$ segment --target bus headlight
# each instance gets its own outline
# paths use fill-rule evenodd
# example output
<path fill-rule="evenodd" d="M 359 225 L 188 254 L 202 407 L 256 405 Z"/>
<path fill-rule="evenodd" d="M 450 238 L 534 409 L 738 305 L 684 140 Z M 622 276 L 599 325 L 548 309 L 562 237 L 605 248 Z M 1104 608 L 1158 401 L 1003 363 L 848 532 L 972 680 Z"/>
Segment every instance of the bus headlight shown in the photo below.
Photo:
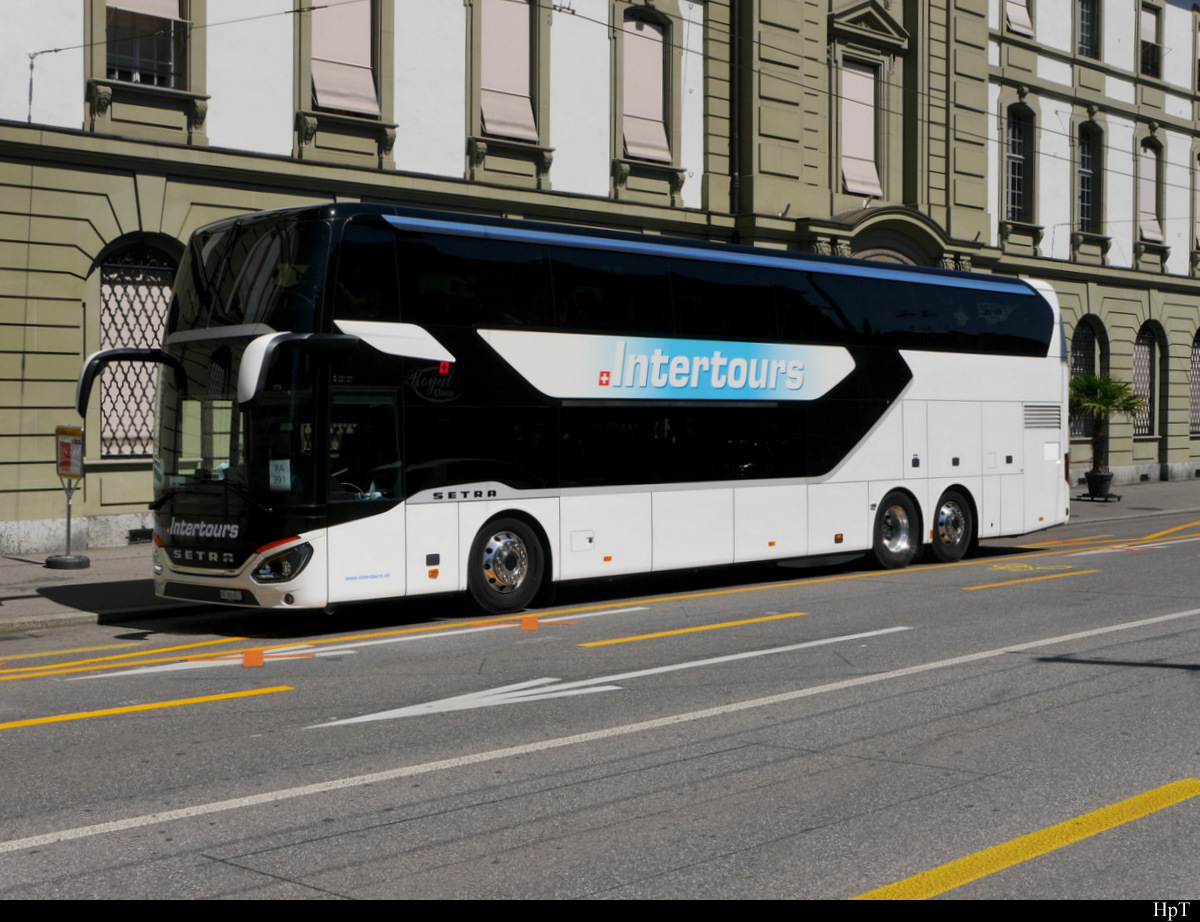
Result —
<path fill-rule="evenodd" d="M 256 583 L 275 583 L 287 581 L 298 575 L 304 568 L 312 557 L 313 551 L 310 544 L 304 543 L 290 548 L 267 558 L 253 570 L 252 577 Z"/>

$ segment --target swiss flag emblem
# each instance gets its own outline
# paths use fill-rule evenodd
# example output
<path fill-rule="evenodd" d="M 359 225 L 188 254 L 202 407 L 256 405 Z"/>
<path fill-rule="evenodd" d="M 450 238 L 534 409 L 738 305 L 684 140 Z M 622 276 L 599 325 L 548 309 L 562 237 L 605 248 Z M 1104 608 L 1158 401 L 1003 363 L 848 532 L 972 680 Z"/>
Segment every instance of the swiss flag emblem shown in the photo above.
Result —
<path fill-rule="evenodd" d="M 610 382 L 610 371 L 601 371 L 599 375 L 599 386 L 609 386 Z"/>

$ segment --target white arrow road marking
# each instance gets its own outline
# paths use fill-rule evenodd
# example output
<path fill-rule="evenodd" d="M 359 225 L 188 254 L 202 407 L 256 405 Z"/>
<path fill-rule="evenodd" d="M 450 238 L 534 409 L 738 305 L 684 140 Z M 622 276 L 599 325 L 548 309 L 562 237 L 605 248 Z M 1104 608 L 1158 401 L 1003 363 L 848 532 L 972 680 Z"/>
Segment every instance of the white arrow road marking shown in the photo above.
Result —
<path fill-rule="evenodd" d="M 231 799 L 195 804 L 170 810 L 132 816 L 0 842 L 0 855 L 69 841 L 87 839 L 121 831 L 142 828 L 297 799 L 357 789 L 361 787 L 539 753 L 622 738 L 634 734 L 697 722 L 889 681 L 1048 646 L 1072 642 L 1200 615 L 1200 609 L 1192 609 L 973 653 L 766 696 L 658 718 L 416 764 L 403 765 L 367 774 L 343 777 Z"/>
<path fill-rule="evenodd" d="M 553 685 L 560 680 L 553 678 L 542 678 L 439 700 L 317 725 L 307 728 L 313 729 L 484 707 L 621 689 L 612 683 L 647 676 L 741 660 L 911 630 L 904 625 L 880 630 L 833 637 L 779 647 L 733 654 Z"/>

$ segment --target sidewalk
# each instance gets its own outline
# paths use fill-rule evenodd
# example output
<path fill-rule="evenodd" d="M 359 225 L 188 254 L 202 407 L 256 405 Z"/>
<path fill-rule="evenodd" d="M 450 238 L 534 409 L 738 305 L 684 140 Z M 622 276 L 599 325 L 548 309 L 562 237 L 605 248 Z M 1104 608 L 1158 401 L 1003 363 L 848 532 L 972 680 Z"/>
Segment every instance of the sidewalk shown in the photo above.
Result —
<path fill-rule="evenodd" d="M 83 570 L 49 570 L 43 565 L 48 554 L 0 556 L 0 634 L 117 619 L 132 620 L 169 610 L 199 609 L 203 607 L 159 599 L 154 595 L 151 565 L 152 544 L 88 550 L 91 567 Z M 1200 479 L 1191 481 L 1157 482 L 1113 487 L 1122 500 L 1105 503 L 1077 499 L 1086 488 L 1075 487 L 1071 523 L 1097 523 L 1189 512 L 1200 514 Z"/>

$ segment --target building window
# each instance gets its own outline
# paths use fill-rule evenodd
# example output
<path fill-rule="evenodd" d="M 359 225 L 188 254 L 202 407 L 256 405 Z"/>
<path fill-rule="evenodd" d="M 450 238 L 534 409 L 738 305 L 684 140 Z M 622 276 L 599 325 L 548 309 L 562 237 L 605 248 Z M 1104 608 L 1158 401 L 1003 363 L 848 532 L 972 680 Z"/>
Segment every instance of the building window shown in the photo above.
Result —
<path fill-rule="evenodd" d="M 877 152 L 877 68 L 847 61 L 842 67 L 841 106 L 841 140 L 842 174 L 845 193 L 874 197 L 883 197 L 876 158 Z"/>
<path fill-rule="evenodd" d="M 1160 244 L 1165 242 L 1161 221 L 1161 151 L 1155 142 L 1148 139 L 1142 142 L 1139 163 L 1139 234 L 1142 241 Z"/>
<path fill-rule="evenodd" d="M 1143 5 L 1141 9 L 1140 20 L 1140 72 L 1144 75 L 1155 78 L 1161 77 L 1161 59 L 1162 55 L 1160 25 L 1160 11 L 1153 6 Z"/>
<path fill-rule="evenodd" d="M 1077 54 L 1083 57 L 1094 59 L 1100 59 L 1099 0 L 1078 0 L 1078 31 Z"/>
<path fill-rule="evenodd" d="M 174 89 L 187 89 L 186 73 L 187 25 L 181 15 L 180 0 L 120 0 L 106 5 L 107 79 Z"/>
<path fill-rule="evenodd" d="M 670 163 L 672 159 L 665 117 L 667 92 L 666 69 L 667 30 L 665 26 L 646 20 L 632 11 L 625 14 L 623 24 L 623 66 L 622 70 L 623 116 L 622 125 L 625 157 L 633 159 Z"/>
<path fill-rule="evenodd" d="M 316 7 L 312 11 L 312 73 L 314 108 L 321 110 L 379 119 L 381 113 L 375 77 L 374 52 L 375 3 L 370 0 L 352 0 L 344 3 Z"/>
<path fill-rule="evenodd" d="M 1032 224 L 1033 166 L 1033 121 L 1031 113 L 1022 107 L 1015 106 L 1008 109 L 1007 128 L 1006 194 L 1006 216 L 1009 221 Z"/>
<path fill-rule="evenodd" d="M 1100 233 L 1102 228 L 1101 191 L 1103 136 L 1098 129 L 1086 125 L 1080 128 L 1078 143 L 1078 229 L 1086 233 Z"/>
<path fill-rule="evenodd" d="M 1033 38 L 1034 34 L 1033 26 L 1029 8 L 1029 0 L 1005 0 L 1005 11 L 1008 30 L 1014 33 Z"/>
<path fill-rule="evenodd" d="M 1134 436 L 1150 436 L 1154 434 L 1155 407 L 1157 376 L 1157 338 L 1149 324 L 1143 324 L 1135 340 L 1133 359 L 1133 385 L 1135 394 L 1144 398 L 1144 404 L 1134 418 Z"/>
<path fill-rule="evenodd" d="M 1200 435 L 1200 331 L 1194 337 L 1191 350 L 1189 385 L 1190 397 L 1190 434 L 1194 436 Z"/>
<path fill-rule="evenodd" d="M 100 345 L 102 349 L 121 347 L 155 348 L 161 346 L 175 266 L 165 255 L 149 247 L 135 245 L 105 259 L 100 270 Z M 120 362 L 107 365 L 101 376 L 101 457 L 144 457 L 153 454 L 153 426 L 157 376 L 155 367 L 147 363 Z"/>
<path fill-rule="evenodd" d="M 1194 168 L 1193 181 L 1194 185 L 1193 196 L 1194 220 L 1194 237 L 1193 248 L 1200 251 L 1200 155 L 1193 163 Z"/>
<path fill-rule="evenodd" d="M 492 136 L 535 142 L 539 139 L 532 98 L 531 63 L 531 5 L 529 0 L 483 0 L 481 12 L 482 21 L 481 62 L 481 102 L 483 133 Z"/>
<path fill-rule="evenodd" d="M 1072 336 L 1070 358 L 1070 374 L 1072 379 L 1083 374 L 1095 375 L 1097 371 L 1097 339 L 1094 327 L 1087 319 L 1081 318 Z M 1091 437 L 1093 433 L 1093 417 L 1086 415 L 1075 415 L 1070 417 L 1070 433 L 1072 437 Z"/>

